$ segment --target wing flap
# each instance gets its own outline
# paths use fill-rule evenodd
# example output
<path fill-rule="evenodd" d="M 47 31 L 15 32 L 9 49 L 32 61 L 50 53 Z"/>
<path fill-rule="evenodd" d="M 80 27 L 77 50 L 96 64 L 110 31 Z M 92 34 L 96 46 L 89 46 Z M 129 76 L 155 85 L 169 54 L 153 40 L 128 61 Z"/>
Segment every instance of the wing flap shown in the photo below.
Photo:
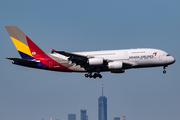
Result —
<path fill-rule="evenodd" d="M 77 64 L 75 65 L 80 65 L 80 67 L 82 67 L 86 69 L 86 67 L 88 67 L 89 66 L 87 62 L 88 58 L 88 57 L 83 55 L 71 53 L 63 51 L 57 51 L 53 49 L 50 50 L 53 52 L 54 52 L 58 53 L 67 57 L 69 57 L 68 60 L 71 61 L 71 62 Z"/>
<path fill-rule="evenodd" d="M 51 49 L 52 51 L 58 53 L 67 57 L 68 57 L 68 60 L 71 61 L 71 62 L 76 64 L 77 65 L 78 65 L 88 71 L 96 68 L 98 66 L 90 66 L 87 61 L 88 61 L 89 58 L 94 58 L 94 56 L 88 56 L 72 53 L 71 53 L 63 51 L 57 51 L 53 49 Z M 123 61 L 123 69 L 130 68 L 132 65 L 133 64 L 125 63 Z M 108 62 L 112 62 L 115 60 L 104 60 L 104 66 L 102 67 L 106 67 L 108 63 Z"/>

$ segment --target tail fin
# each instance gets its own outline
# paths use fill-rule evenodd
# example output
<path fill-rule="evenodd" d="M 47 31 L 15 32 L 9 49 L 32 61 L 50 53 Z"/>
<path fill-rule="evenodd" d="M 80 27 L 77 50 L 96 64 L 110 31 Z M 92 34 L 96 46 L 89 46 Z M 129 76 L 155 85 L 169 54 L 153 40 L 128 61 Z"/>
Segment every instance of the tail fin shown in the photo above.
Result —
<path fill-rule="evenodd" d="M 9 59 L 18 62 L 17 64 L 30 67 L 35 67 L 45 69 L 50 69 L 64 71 L 73 71 L 65 66 L 64 66 L 59 63 L 54 59 L 52 58 L 56 58 L 51 56 L 50 56 L 42 51 L 38 46 L 23 33 L 18 27 L 14 26 L 5 26 L 16 48 L 23 59 L 13 58 L 7 58 Z M 37 61 L 38 62 L 38 66 L 37 63 Z M 35 66 L 34 63 L 35 63 L 36 63 Z M 30 63 L 31 63 L 33 64 L 29 64 Z M 55 67 L 53 66 L 56 65 Z"/>
<path fill-rule="evenodd" d="M 20 55 L 23 59 L 27 59 L 30 60 L 36 58 L 41 54 L 41 55 L 44 54 L 46 54 L 31 40 L 16 26 L 5 26 L 5 27 L 7 30 L 14 44 Z"/>

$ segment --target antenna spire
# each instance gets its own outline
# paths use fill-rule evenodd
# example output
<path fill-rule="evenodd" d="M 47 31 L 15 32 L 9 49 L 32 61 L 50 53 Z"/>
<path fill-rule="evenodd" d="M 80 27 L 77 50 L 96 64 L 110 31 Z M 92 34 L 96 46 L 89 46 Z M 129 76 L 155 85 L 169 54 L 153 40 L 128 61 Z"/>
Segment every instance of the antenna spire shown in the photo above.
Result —
<path fill-rule="evenodd" d="M 102 97 L 103 95 L 103 80 L 102 82 Z"/>

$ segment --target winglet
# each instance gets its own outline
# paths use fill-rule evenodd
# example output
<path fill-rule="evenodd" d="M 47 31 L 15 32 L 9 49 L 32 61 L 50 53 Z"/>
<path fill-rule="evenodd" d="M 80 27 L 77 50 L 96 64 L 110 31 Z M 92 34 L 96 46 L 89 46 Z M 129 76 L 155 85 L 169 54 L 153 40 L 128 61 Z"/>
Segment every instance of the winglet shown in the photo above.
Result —
<path fill-rule="evenodd" d="M 51 49 L 51 54 L 52 54 L 57 51 L 53 49 Z"/>

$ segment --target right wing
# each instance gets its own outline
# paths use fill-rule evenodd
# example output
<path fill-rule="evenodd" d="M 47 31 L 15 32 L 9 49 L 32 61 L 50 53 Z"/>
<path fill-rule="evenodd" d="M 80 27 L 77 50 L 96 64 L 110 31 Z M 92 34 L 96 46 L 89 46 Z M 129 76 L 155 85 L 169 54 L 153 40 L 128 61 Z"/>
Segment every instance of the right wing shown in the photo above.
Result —
<path fill-rule="evenodd" d="M 75 65 L 80 65 L 82 67 L 87 70 L 89 70 L 95 67 L 89 66 L 88 61 L 89 58 L 95 58 L 92 56 L 88 56 L 77 54 L 67 52 L 63 51 L 57 51 L 53 49 L 50 50 L 57 53 L 58 53 L 67 57 L 69 57 L 68 60 L 71 61 L 71 62 L 77 64 Z"/>
<path fill-rule="evenodd" d="M 89 61 L 91 58 L 95 60 L 97 58 L 93 56 L 88 56 L 72 53 L 71 53 L 63 51 L 57 51 L 52 49 L 50 49 L 54 51 L 52 52 L 55 52 L 65 56 L 68 57 L 68 60 L 71 61 L 77 65 L 79 65 L 85 69 L 87 70 L 91 70 L 97 67 L 96 65 L 89 65 L 89 62 L 91 61 Z M 105 59 L 103 59 L 103 65 L 101 66 L 100 64 L 100 67 L 106 67 L 105 68 L 109 65 L 108 64 L 113 62 L 118 63 L 113 60 Z M 118 65 L 121 63 L 123 67 L 122 69 L 127 69 L 131 67 L 132 65 L 132 64 L 119 61 Z M 119 73 L 119 71 L 116 71 L 116 73 Z M 116 69 L 117 68 L 113 69 L 116 70 Z"/>

